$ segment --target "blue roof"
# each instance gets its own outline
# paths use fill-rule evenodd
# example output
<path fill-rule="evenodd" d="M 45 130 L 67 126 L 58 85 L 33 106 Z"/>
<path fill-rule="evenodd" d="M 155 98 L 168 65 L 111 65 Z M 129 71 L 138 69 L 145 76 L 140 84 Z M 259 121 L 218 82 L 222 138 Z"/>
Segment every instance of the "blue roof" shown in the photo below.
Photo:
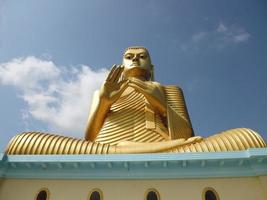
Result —
<path fill-rule="evenodd" d="M 189 178 L 235 177 L 243 177 L 267 175 L 267 148 L 250 149 L 245 151 L 227 152 L 193 153 L 177 153 L 143 154 L 124 154 L 102 155 L 10 155 L 0 154 L 0 178 L 21 178 L 44 179 L 166 179 Z"/>

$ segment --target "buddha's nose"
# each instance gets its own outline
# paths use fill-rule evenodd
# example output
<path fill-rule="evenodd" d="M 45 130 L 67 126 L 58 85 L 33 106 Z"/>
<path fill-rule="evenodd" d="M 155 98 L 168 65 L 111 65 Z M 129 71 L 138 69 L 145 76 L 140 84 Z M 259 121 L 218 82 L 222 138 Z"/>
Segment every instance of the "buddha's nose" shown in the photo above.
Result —
<path fill-rule="evenodd" d="M 132 60 L 133 62 L 137 62 L 138 60 L 138 56 L 136 55 L 135 54 Z"/>

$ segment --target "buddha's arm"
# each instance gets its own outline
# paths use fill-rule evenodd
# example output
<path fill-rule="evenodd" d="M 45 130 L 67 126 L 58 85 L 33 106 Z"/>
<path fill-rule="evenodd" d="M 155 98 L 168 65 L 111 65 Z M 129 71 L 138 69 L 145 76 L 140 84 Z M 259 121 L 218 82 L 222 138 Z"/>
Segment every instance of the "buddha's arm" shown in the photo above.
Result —
<path fill-rule="evenodd" d="M 87 140 L 94 141 L 94 140 L 97 136 L 104 122 L 106 116 L 110 108 L 105 102 L 106 101 L 101 101 L 99 97 L 99 91 L 96 91 L 94 94 L 93 101 L 91 107 L 90 113 L 88 119 L 87 125 L 85 133 L 85 140 Z"/>
<path fill-rule="evenodd" d="M 172 139 L 183 138 L 188 138 L 194 136 L 193 130 L 189 116 L 186 106 L 185 100 L 184 97 L 182 90 L 178 87 L 174 85 L 169 85 L 164 87 L 167 104 L 167 109 L 168 127 L 170 134 L 170 135 Z"/>
<path fill-rule="evenodd" d="M 114 65 L 109 74 L 106 80 L 102 86 L 99 92 L 95 93 L 94 98 L 92 104 L 91 111 L 88 120 L 87 127 L 86 125 L 85 138 L 87 140 L 94 141 L 98 134 L 110 109 L 111 105 L 118 99 L 126 88 L 127 86 L 128 81 L 120 81 L 121 73 L 122 73 L 124 68 L 120 66 L 118 67 Z"/>

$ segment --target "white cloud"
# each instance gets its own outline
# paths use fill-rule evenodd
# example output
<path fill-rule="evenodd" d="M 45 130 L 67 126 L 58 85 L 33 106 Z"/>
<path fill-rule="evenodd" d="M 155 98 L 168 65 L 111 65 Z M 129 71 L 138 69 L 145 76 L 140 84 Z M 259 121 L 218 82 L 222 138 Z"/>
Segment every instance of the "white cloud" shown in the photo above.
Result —
<path fill-rule="evenodd" d="M 250 37 L 250 35 L 244 28 L 237 26 L 233 26 L 228 27 L 224 24 L 221 22 L 220 22 L 216 30 L 218 34 L 217 37 L 220 38 L 221 36 L 224 42 L 228 42 L 239 43 L 247 41 Z"/>
<path fill-rule="evenodd" d="M 240 32 L 240 33 L 233 36 L 233 41 L 238 42 L 242 42 L 246 41 L 250 38 L 250 34 L 246 32 Z"/>
<path fill-rule="evenodd" d="M 204 37 L 208 34 L 205 32 L 201 32 L 194 34 L 192 37 L 193 41 L 195 41 L 196 42 L 201 40 L 205 38 Z"/>
<path fill-rule="evenodd" d="M 1 64 L 0 71 L 0 75 L 2 84 L 11 85 L 13 85 L 18 87 L 23 90 L 37 89 L 40 85 L 40 81 L 50 81 L 58 78 L 60 73 L 59 69 L 55 66 L 53 62 L 41 60 L 34 57 L 28 57 L 24 59 L 15 59 L 10 62 Z"/>
<path fill-rule="evenodd" d="M 201 31 L 195 33 L 191 36 L 190 40 L 185 43 L 180 44 L 180 47 L 181 51 L 185 51 L 198 52 L 202 49 L 221 49 L 226 47 L 230 45 L 234 45 L 239 44 L 245 42 L 249 40 L 251 36 L 246 30 L 246 29 L 237 25 L 231 25 L 227 26 L 225 23 L 221 22 L 216 26 L 213 29 Z"/>
<path fill-rule="evenodd" d="M 227 31 L 227 27 L 221 22 L 220 22 L 217 28 L 217 32 L 226 32 Z"/>
<path fill-rule="evenodd" d="M 26 120 L 26 124 L 31 117 L 47 124 L 50 129 L 47 131 L 60 132 L 69 135 L 82 137 L 87 118 L 92 96 L 94 91 L 99 88 L 105 77 L 108 70 L 103 69 L 98 71 L 93 71 L 89 66 L 81 66 L 78 68 L 57 67 L 52 61 L 40 59 L 30 56 L 30 57 L 11 60 L 10 62 L 0 64 L 0 84 L 10 85 L 20 90 L 20 97 L 27 103 L 28 107 L 22 111 L 22 120 Z"/>

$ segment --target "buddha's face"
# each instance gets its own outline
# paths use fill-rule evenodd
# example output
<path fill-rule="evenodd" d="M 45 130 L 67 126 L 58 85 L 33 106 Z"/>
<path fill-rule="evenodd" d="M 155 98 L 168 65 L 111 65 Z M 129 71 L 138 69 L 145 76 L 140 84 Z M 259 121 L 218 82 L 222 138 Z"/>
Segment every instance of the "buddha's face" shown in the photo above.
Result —
<path fill-rule="evenodd" d="M 123 59 L 123 64 L 125 68 L 124 73 L 124 74 L 126 77 L 137 76 L 145 76 L 146 79 L 148 75 L 149 76 L 151 68 L 151 61 L 149 55 L 145 49 L 139 48 L 134 48 L 132 49 L 128 49 L 125 53 Z"/>

